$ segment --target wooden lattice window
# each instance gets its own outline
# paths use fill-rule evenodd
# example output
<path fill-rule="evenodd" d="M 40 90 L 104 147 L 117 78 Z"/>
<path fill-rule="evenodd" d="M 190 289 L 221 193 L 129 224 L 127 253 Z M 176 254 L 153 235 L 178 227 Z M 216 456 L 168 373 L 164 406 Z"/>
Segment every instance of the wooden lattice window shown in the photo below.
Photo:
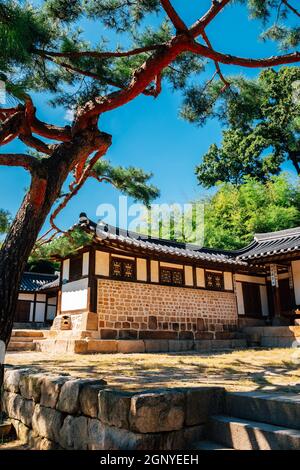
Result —
<path fill-rule="evenodd" d="M 116 279 L 129 280 L 136 280 L 135 263 L 133 260 L 122 259 L 116 258 L 112 258 L 111 263 L 111 277 Z"/>
<path fill-rule="evenodd" d="M 183 270 L 172 269 L 168 268 L 160 268 L 160 281 L 162 284 L 179 285 L 183 285 Z"/>
<path fill-rule="evenodd" d="M 218 291 L 224 290 L 224 282 L 223 273 L 218 273 L 214 272 L 206 271 L 205 275 L 206 281 L 206 287 L 207 289 L 216 290 L 220 290 Z"/>

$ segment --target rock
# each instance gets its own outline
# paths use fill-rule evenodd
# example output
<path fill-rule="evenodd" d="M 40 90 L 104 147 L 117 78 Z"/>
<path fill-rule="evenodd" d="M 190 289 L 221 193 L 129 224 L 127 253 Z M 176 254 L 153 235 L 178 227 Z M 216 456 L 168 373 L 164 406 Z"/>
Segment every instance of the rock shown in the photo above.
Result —
<path fill-rule="evenodd" d="M 5 369 L 3 388 L 7 391 L 15 393 L 19 393 L 20 391 L 19 384 L 21 376 L 21 375 L 26 374 L 24 375 L 29 375 L 30 369 L 7 369 L 6 371 Z"/>
<path fill-rule="evenodd" d="M 85 384 L 80 391 L 79 398 L 81 413 L 92 418 L 98 418 L 98 395 L 105 385 L 89 384 Z"/>
<path fill-rule="evenodd" d="M 57 404 L 57 409 L 63 412 L 70 414 L 80 414 L 80 402 L 79 398 L 82 388 L 86 385 L 95 385 L 102 386 L 106 385 L 106 381 L 102 380 L 90 379 L 72 379 L 74 380 L 69 380 L 62 386 Z"/>
<path fill-rule="evenodd" d="M 3 390 L 1 396 L 1 410 L 7 414 L 8 414 L 7 409 L 7 400 L 8 402 L 10 392 Z"/>
<path fill-rule="evenodd" d="M 210 415 L 214 414 L 218 414 L 222 412 L 222 408 L 224 404 L 225 396 L 225 390 L 221 387 L 198 387 L 196 388 L 188 389 L 186 393 L 186 415 L 185 422 L 186 426 L 193 426 L 206 423 Z"/>
<path fill-rule="evenodd" d="M 87 352 L 111 353 L 116 353 L 117 351 L 117 341 L 115 340 L 98 340 L 88 339 L 87 344 Z"/>
<path fill-rule="evenodd" d="M 38 402 L 40 401 L 41 391 L 41 387 L 43 376 L 44 378 L 43 374 L 22 374 L 20 375 L 19 386 L 21 395 L 25 398 L 28 399 Z"/>
<path fill-rule="evenodd" d="M 156 316 L 152 316 L 150 315 L 148 319 L 148 328 L 151 330 L 156 330 L 157 328 L 157 318 Z"/>
<path fill-rule="evenodd" d="M 25 425 L 21 422 L 20 421 L 18 427 L 17 432 L 17 436 L 19 440 L 23 443 L 27 443 L 29 439 L 30 429 L 30 428 Z"/>
<path fill-rule="evenodd" d="M 65 449 L 82 450 L 87 450 L 88 446 L 88 418 L 83 416 L 75 417 L 71 416 L 67 416 L 64 421 L 63 425 L 60 431 L 59 440 L 60 445 Z"/>
<path fill-rule="evenodd" d="M 97 419 L 88 419 L 88 449 L 91 450 L 105 450 L 104 445 L 104 425 Z"/>
<path fill-rule="evenodd" d="M 160 440 L 157 449 L 162 450 L 191 450 L 194 448 L 193 445 L 196 442 L 203 440 L 204 436 L 205 428 L 204 424 L 199 426 L 193 426 L 188 428 L 184 428 L 180 430 L 164 433 L 159 434 Z"/>
<path fill-rule="evenodd" d="M 141 433 L 152 433 L 172 431 L 181 429 L 183 426 L 185 415 L 185 397 L 183 392 L 175 390 L 170 390 L 166 391 L 150 392 L 140 394 L 133 396 L 131 400 L 130 417 L 130 430 Z"/>
<path fill-rule="evenodd" d="M 179 342 L 179 340 L 169 340 L 169 351 L 172 352 L 185 351 L 189 351 L 193 350 L 194 346 L 194 341 L 192 340 L 182 340 L 182 338 Z"/>
<path fill-rule="evenodd" d="M 120 450 L 124 451 L 141 450 L 155 450 L 159 449 L 159 445 L 160 435 L 150 434 L 151 435 L 144 434 L 140 434 L 134 433 L 124 429 L 120 429 L 113 426 L 104 425 L 104 440 L 103 444 L 106 451 L 111 450 Z"/>
<path fill-rule="evenodd" d="M 28 400 L 23 398 L 18 394 L 12 393 L 7 393 L 5 400 L 5 408 L 6 412 L 9 417 L 23 422 L 26 426 L 31 427 L 33 411 L 34 409 L 34 403 L 32 400 Z"/>
<path fill-rule="evenodd" d="M 113 390 L 106 389 L 99 392 L 99 419 L 104 423 L 120 428 L 124 428 L 129 429 L 129 414 L 131 402 L 132 393 L 121 392 Z"/>
<path fill-rule="evenodd" d="M 35 450 L 58 450 L 59 448 L 58 444 L 46 438 L 44 438 L 37 436 L 32 432 L 30 432 L 28 440 L 29 447 Z"/>
<path fill-rule="evenodd" d="M 196 330 L 199 331 L 204 331 L 205 329 L 205 322 L 203 318 L 197 318 L 196 323 Z"/>
<path fill-rule="evenodd" d="M 60 392 L 63 385 L 69 380 L 70 380 L 70 376 L 44 376 L 41 386 L 41 393 L 40 404 L 45 407 L 56 408 L 57 403 Z"/>
<path fill-rule="evenodd" d="M 63 414 L 56 410 L 39 405 L 41 404 L 36 404 L 34 410 L 32 421 L 32 429 L 41 437 L 45 437 L 55 442 L 59 442 L 60 433 L 64 420 Z"/>
<path fill-rule="evenodd" d="M 132 353 L 141 353 L 145 352 L 145 348 L 144 341 L 140 340 L 119 340 L 117 343 L 118 352 L 121 353 L 127 354 Z"/>
<path fill-rule="evenodd" d="M 148 353 L 155 352 L 168 352 L 169 350 L 169 341 L 167 340 L 144 340 L 145 348 L 145 352 L 150 352 Z"/>

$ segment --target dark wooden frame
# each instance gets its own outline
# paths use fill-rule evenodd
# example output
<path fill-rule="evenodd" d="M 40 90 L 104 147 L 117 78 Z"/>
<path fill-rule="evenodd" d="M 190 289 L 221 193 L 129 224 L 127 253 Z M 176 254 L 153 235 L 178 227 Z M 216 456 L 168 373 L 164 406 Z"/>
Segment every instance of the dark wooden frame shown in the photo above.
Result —
<path fill-rule="evenodd" d="M 261 296 L 260 291 L 260 286 L 263 285 L 265 286 L 265 284 L 254 283 L 246 282 L 242 281 L 242 289 L 243 297 L 244 309 L 244 313 L 243 317 L 257 319 L 264 318 L 262 308 Z M 244 286 L 250 286 L 253 288 L 254 286 L 258 288 L 259 296 L 259 301 L 260 311 L 257 312 L 257 314 L 253 313 L 247 313 L 246 311 L 246 307 L 244 291 Z M 247 300 L 249 297 L 250 296 L 247 296 Z"/>
<path fill-rule="evenodd" d="M 219 292 L 233 292 L 229 290 L 225 290 L 224 273 L 224 271 L 216 271 L 204 269 L 205 287 L 206 290 L 209 290 Z M 207 277 L 211 274 L 214 276 L 217 275 L 221 276 L 221 289 L 213 287 L 208 287 Z"/>
<path fill-rule="evenodd" d="M 109 263 L 109 277 L 110 279 L 123 281 L 125 280 L 131 282 L 136 282 L 137 278 L 136 259 L 136 257 L 134 260 L 116 256 L 110 256 Z M 128 279 L 130 278 L 124 276 L 123 271 L 123 263 L 128 263 L 132 265 L 133 269 L 133 278 Z M 114 261 L 121 262 L 121 277 L 114 277 L 113 274 L 113 265 Z"/>
<path fill-rule="evenodd" d="M 159 285 L 169 286 L 180 287 L 186 287 L 185 284 L 185 274 L 184 265 L 183 268 L 179 268 L 166 266 L 161 266 L 161 263 L 159 263 Z M 162 281 L 162 270 L 170 271 L 171 273 L 176 272 L 180 272 L 182 275 L 182 284 L 178 284 L 173 282 L 169 283 L 165 282 Z M 171 274 L 172 282 L 173 280 L 173 275 Z M 192 287 L 194 286 L 190 286 L 188 287 Z"/>

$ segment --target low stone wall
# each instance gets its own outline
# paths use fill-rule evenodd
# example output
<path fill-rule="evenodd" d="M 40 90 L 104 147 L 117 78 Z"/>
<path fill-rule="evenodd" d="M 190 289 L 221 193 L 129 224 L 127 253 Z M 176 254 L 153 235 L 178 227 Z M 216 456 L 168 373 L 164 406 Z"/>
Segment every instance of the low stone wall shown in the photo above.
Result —
<path fill-rule="evenodd" d="M 69 376 L 58 376 L 41 374 L 27 369 L 9 369 L 5 371 L 4 390 L 2 397 L 2 408 L 11 420 L 21 441 L 29 444 L 31 448 L 50 450 L 54 449 L 103 450 L 164 450 L 193 449 L 193 443 L 203 438 L 205 434 L 205 426 L 211 414 L 218 414 L 224 409 L 225 391 L 222 387 L 210 387 L 167 389 L 138 392 L 124 392 L 108 389 L 105 380 L 75 379 Z"/>

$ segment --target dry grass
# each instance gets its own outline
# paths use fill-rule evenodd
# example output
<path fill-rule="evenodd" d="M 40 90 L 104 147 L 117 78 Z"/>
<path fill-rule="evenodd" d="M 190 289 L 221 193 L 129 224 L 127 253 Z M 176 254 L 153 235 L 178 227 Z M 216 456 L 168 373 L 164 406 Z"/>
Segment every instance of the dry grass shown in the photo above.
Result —
<path fill-rule="evenodd" d="M 246 390 L 257 389 L 264 391 L 300 392 L 300 354 L 294 349 L 284 349 L 256 350 L 242 350 L 230 352 L 208 353 L 168 353 L 146 354 L 100 354 L 78 355 L 71 354 L 62 356 L 36 352 L 8 353 L 6 357 L 6 365 L 17 366 L 29 366 L 39 371 L 71 374 L 76 377 L 104 377 L 110 386 L 128 389 L 140 389 L 156 387 L 195 386 L 209 384 L 224 386 L 229 390 Z"/>

